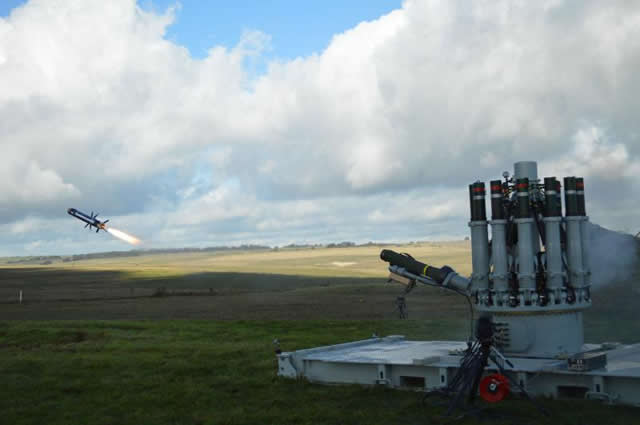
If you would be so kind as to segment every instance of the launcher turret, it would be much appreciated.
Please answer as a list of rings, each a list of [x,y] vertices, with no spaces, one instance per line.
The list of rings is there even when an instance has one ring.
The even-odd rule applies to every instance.
[[[562,217],[561,183],[554,177],[546,177],[542,183],[538,178],[536,162],[517,162],[514,167],[514,175],[504,172],[503,179],[491,180],[490,185],[491,220],[487,220],[485,183],[478,181],[469,185],[472,262],[473,272],[468,279],[460,276],[447,266],[440,268],[429,266],[410,257],[387,250],[382,251],[381,258],[390,263],[391,278],[398,280],[402,277],[410,281],[445,287],[469,296],[478,312],[492,317],[496,330],[496,341],[503,351],[511,355],[531,357],[554,357],[581,352],[583,345],[582,311],[591,305],[590,289],[591,279],[588,248],[589,226],[586,214],[583,177],[564,177],[564,195],[565,213]]]

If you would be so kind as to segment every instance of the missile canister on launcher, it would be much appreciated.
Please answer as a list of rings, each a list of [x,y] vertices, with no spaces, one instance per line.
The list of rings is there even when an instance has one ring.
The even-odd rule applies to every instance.
[[[493,284],[493,302],[500,306],[509,303],[509,283],[507,249],[507,222],[504,204],[503,186],[501,180],[494,180],[490,182],[491,192],[491,201],[492,219],[490,223],[492,231],[491,256],[493,264],[493,269],[490,278]]]
[[[590,264],[590,256],[589,251],[590,239],[588,217],[586,214],[586,207],[584,189],[584,179],[580,177],[581,178],[576,178],[576,191],[578,206],[578,212],[581,217],[581,224],[580,228],[581,236],[582,258],[582,262],[584,277],[583,293],[585,297],[590,298],[591,275]]]
[[[471,221],[468,223],[471,229],[472,257],[472,261],[473,273],[471,278],[473,286],[477,288],[481,291],[482,296],[488,296],[489,280],[489,263],[488,240],[488,235],[485,200],[486,193],[484,183],[477,182],[469,186],[470,196]],[[483,301],[488,302],[488,300]]]
[[[545,231],[546,283],[547,289],[547,294],[551,305],[559,304],[566,301],[566,292],[562,290],[564,287],[564,275],[562,258],[561,231],[560,233],[562,217],[561,199],[558,195],[559,191],[558,181],[553,177],[544,178],[545,190],[545,215],[544,219]]]
[[[567,254],[569,274],[569,284],[574,293],[574,297],[580,298],[581,290],[584,285],[584,273],[583,269],[581,225],[583,220],[579,212],[575,177],[565,177],[565,197],[566,215],[565,220],[566,224],[567,244]]]
[[[537,234],[534,228],[534,219],[532,216],[529,187],[529,178],[518,178],[516,181],[516,192],[517,214],[513,221],[516,223],[518,240],[516,254],[517,252],[517,279],[519,287],[519,303],[528,305],[537,300],[536,289],[536,281],[535,258],[538,250],[534,248],[536,244]]]

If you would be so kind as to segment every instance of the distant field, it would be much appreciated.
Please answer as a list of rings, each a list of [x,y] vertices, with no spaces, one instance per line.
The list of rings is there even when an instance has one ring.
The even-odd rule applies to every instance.
[[[177,276],[209,272],[265,273],[291,275],[345,277],[386,277],[385,263],[380,260],[379,253],[383,248],[375,246],[362,246],[364,247],[287,249],[259,251],[253,250],[241,252],[233,251],[219,251],[196,253],[150,254],[137,256],[97,259],[68,262],[57,262],[50,265],[5,265],[0,267],[9,268],[41,268],[58,270],[113,271],[124,273],[133,278],[151,278]],[[470,272],[470,244],[467,240],[458,242],[420,243],[408,245],[384,247],[404,252],[408,251],[415,257],[436,265],[448,264],[464,275]]]

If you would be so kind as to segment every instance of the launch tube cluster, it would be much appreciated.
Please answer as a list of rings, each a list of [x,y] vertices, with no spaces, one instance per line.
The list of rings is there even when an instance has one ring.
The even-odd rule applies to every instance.
[[[589,225],[586,213],[583,177],[564,177],[563,184],[554,177],[546,177],[542,183],[538,178],[536,162],[516,162],[512,178],[506,171],[502,180],[492,180],[489,184],[490,191],[491,220],[487,220],[485,182],[475,182],[469,186],[471,219],[469,223],[471,234],[473,272],[471,276],[470,292],[477,311],[491,314],[498,329],[498,338],[507,352],[539,356],[546,356],[579,351],[583,344],[582,311],[591,305],[590,289],[591,277],[589,262]],[[564,217],[561,213],[564,193]],[[489,241],[489,227],[492,235]]]
[[[580,177],[564,177],[564,186],[554,177],[546,177],[542,183],[538,178],[536,162],[515,162],[513,176],[503,172],[503,179],[490,181],[491,220],[487,219],[487,190],[484,182],[478,181],[469,185],[471,246],[472,250],[472,275],[467,279],[446,266],[439,268],[422,263],[410,257],[387,250],[382,251],[381,258],[390,263],[391,276],[400,276],[427,284],[446,287],[467,296],[472,300],[476,311],[492,317],[497,345],[510,355],[546,358],[575,354],[581,351],[584,343],[583,334],[582,311],[591,306],[589,252],[589,225],[585,206],[584,179]],[[562,215],[564,194],[564,216]]]
[[[485,183],[477,182],[469,185],[471,218],[469,224],[471,231],[473,273],[471,277],[473,291],[478,307],[501,310],[526,306],[541,306],[578,305],[586,307],[590,303],[589,234],[588,218],[586,214],[584,191],[584,179],[579,177],[564,177],[565,216],[562,216],[562,190],[560,182],[554,177],[546,177],[543,184],[538,180],[536,162],[517,162],[515,166],[515,174],[511,179],[506,172],[503,179],[490,181],[491,220],[487,220]],[[490,225],[492,238],[489,243],[488,232]]]

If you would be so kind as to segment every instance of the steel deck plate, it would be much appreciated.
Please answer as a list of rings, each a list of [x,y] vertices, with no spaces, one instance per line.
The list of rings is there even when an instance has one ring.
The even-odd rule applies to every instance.
[[[371,364],[412,365],[428,365],[436,367],[455,367],[459,364],[460,356],[451,352],[466,349],[466,343],[459,341],[409,341],[400,336],[392,336],[384,338],[376,338],[357,342],[297,351],[291,354],[298,354],[303,360],[339,363]],[[607,355],[607,368],[581,373],[586,375],[619,376],[640,378],[640,343],[604,351]],[[527,358],[508,356],[514,367],[506,369],[516,371],[531,372],[576,373],[567,370],[567,364],[566,359],[551,359]],[[585,344],[585,351],[593,351],[598,349],[601,345]]]

